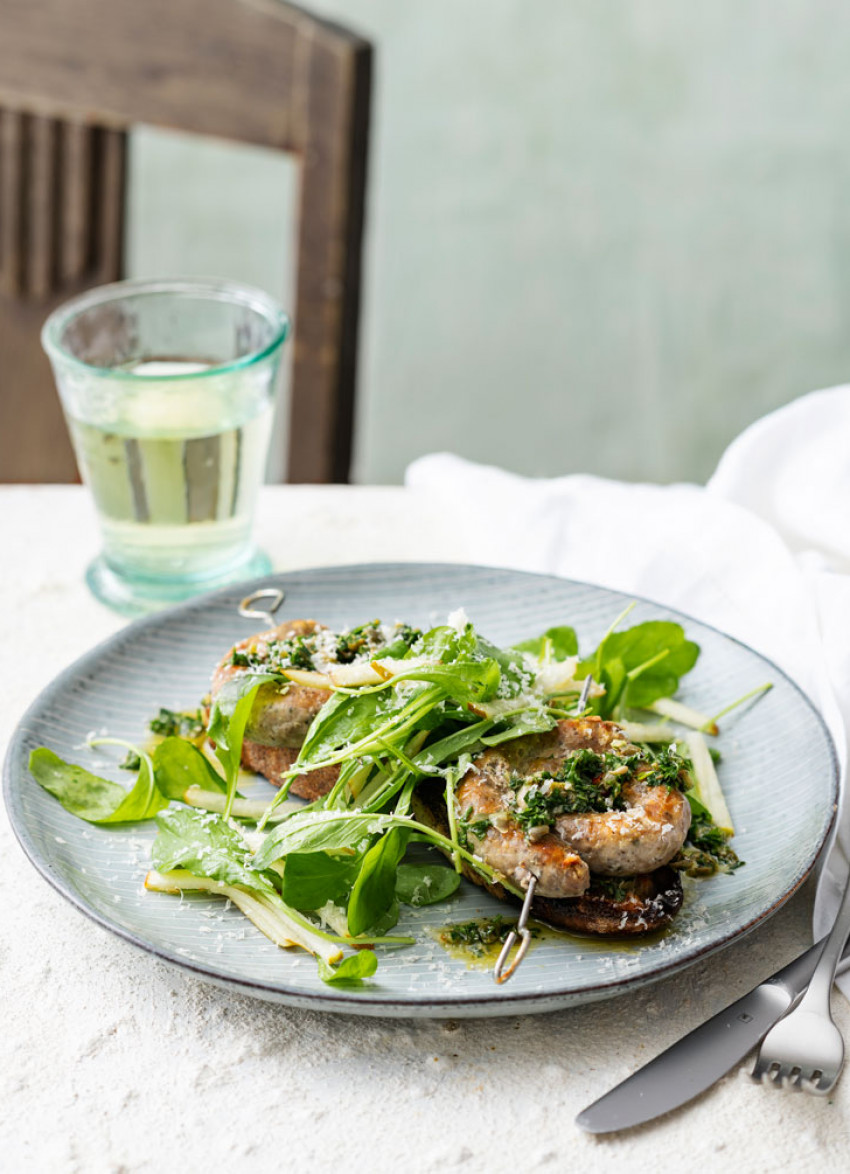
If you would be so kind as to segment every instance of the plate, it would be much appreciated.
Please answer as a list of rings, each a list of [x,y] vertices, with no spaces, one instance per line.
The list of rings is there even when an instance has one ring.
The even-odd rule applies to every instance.
[[[426,564],[370,565],[303,570],[229,588],[128,626],[76,662],[48,686],[25,714],[10,745],[3,783],[12,826],[32,863],[71,903],[112,932],[199,977],[255,996],[313,1009],[397,1017],[458,1017],[543,1012],[621,993],[677,971],[745,934],[778,909],[808,876],[831,828],[837,795],[837,763],[829,733],[811,703],[781,670],[742,644],[702,623],[640,599],[628,620],[678,619],[703,651],[680,697],[697,708],[711,713],[769,679],[774,689],[726,718],[717,744],[723,756],[719,771],[737,829],[735,847],[747,866],[738,872],[687,885],[685,906],[669,932],[652,942],[625,944],[561,936],[537,943],[509,984],[497,988],[490,973],[449,956],[431,935],[443,925],[506,912],[506,907],[467,882],[449,903],[404,912],[398,931],[416,936],[415,947],[381,951],[378,972],[361,990],[336,990],[320,982],[314,960],[300,951],[280,951],[218,897],[178,898],[143,890],[154,828],[144,824],[115,829],[89,825],[71,816],[29,776],[29,751],[41,744],[127,785],[127,773],[79,748],[90,731],[106,729],[113,736],[144,743],[147,720],[161,707],[194,708],[207,689],[212,669],[227,647],[259,626],[237,616],[237,603],[252,587],[279,586],[287,593],[279,617],[315,617],[336,629],[376,617],[430,627],[461,605],[482,633],[505,645],[563,623],[575,626],[582,649],[593,648],[630,599],[612,591],[575,581],[489,568]]]

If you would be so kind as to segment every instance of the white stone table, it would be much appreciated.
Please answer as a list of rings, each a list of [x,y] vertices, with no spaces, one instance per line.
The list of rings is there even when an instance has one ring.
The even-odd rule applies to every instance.
[[[550,1015],[471,1021],[395,1021],[316,1014],[250,1000],[204,984],[104,931],[65,902],[31,869],[3,817],[0,821],[0,1170],[9,1171],[213,1174],[274,1171],[484,1171],[509,1174],[538,1170],[665,1172],[850,1170],[850,1075],[828,1100],[759,1089],[738,1069],[691,1105],[638,1130],[600,1140],[583,1135],[572,1122],[579,1110],[668,1044],[765,977],[810,943],[810,885],[758,931],[703,963],[633,994]],[[87,495],[78,487],[0,488],[0,620],[4,670],[0,679],[0,744],[4,749],[23,710],[55,673],[123,623],[88,595],[81,576],[98,543]],[[274,488],[263,493],[257,536],[281,570],[319,565],[386,560],[464,561],[464,540],[442,507],[399,488]],[[850,1033],[850,1007],[836,995],[836,1017],[846,1036]]]

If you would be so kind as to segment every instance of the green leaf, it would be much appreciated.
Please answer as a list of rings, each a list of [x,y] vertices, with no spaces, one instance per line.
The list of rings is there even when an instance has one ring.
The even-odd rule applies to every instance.
[[[398,900],[415,907],[437,903],[448,898],[456,891],[460,883],[460,875],[454,870],[438,865],[401,863],[398,868],[395,889]]]
[[[410,641],[402,636],[392,641],[375,653],[375,656],[379,659],[392,659],[399,660],[413,655]]]
[[[189,787],[194,785],[204,790],[226,791],[226,784],[203,753],[192,743],[178,736],[170,736],[157,745],[152,755],[156,784],[161,793],[171,799],[181,799]]]
[[[496,660],[488,658],[483,660],[419,666],[393,678],[393,683],[383,687],[349,694],[337,693],[324,707],[313,723],[299,754],[297,766],[312,765],[327,762],[347,752],[351,755],[382,754],[393,739],[406,739],[414,728],[429,728],[431,714],[449,697],[462,706],[471,700],[486,700],[495,696],[502,675]]]
[[[243,731],[258,689],[263,685],[280,681],[274,674],[245,672],[238,674],[225,682],[214,701],[208,727],[208,735],[220,748],[230,748],[234,740],[234,719],[238,714],[241,718],[247,707],[247,712],[240,724]]]
[[[286,861],[281,895],[286,904],[301,910],[316,910],[331,901],[343,905],[361,866],[362,858],[333,856],[323,852],[293,854]]]
[[[691,808],[692,816],[699,816],[703,818],[711,819],[711,814],[708,809],[696,796],[693,791],[688,791],[684,794]]]
[[[530,653],[541,660],[547,651],[549,656],[556,661],[562,661],[578,654],[578,640],[575,630],[568,626],[561,626],[548,629],[543,635],[512,645],[517,650]]]
[[[611,656],[598,671],[597,682],[604,686],[604,695],[597,700],[599,715],[606,718],[612,716],[621,699],[628,682],[626,668],[621,659]]]
[[[384,756],[388,744],[407,739],[414,730],[433,728],[444,718],[442,705],[449,698],[459,707],[474,700],[485,701],[495,697],[506,675],[516,688],[529,677],[518,654],[498,649],[477,637],[471,624],[461,633],[450,627],[434,628],[415,644],[411,665],[384,685],[346,693],[338,692],[328,701],[313,723],[299,755],[297,766],[302,767],[337,761],[346,756]]]
[[[208,733],[215,744],[215,754],[225,770],[228,815],[235,794],[245,730],[260,686],[279,680],[272,674],[242,673],[227,680],[218,693],[211,712]]]
[[[308,758],[311,765],[333,763],[360,757],[380,757],[390,752],[392,746],[399,750],[428,715],[446,699],[446,693],[441,685],[423,683],[412,686],[404,681],[399,685],[339,696],[339,700],[329,704],[316,718],[295,767],[300,769]],[[370,705],[377,705],[372,718],[368,717]]]
[[[513,697],[528,691],[533,686],[533,676],[526,663],[526,659],[522,651],[514,648],[500,648],[481,636],[477,636],[476,643],[477,658],[481,661],[493,660],[500,670],[501,679],[497,684],[498,696],[502,698]]]
[[[415,761],[426,772],[431,768],[453,761],[463,752],[471,752],[484,742],[483,736],[496,724],[492,719],[486,719],[461,729],[426,747],[415,755]]]
[[[443,625],[435,627],[426,632],[414,648],[414,655],[422,655],[442,663],[448,663],[469,656],[476,651],[477,638],[471,623],[461,633],[451,626]]]
[[[160,873],[182,868],[197,876],[219,881],[229,885],[236,885],[268,895],[277,895],[271,880],[252,862],[250,849],[240,835],[222,816],[184,808],[175,808],[157,815],[157,823],[160,830],[152,847],[152,859],[155,867]]]
[[[461,703],[478,700],[483,701],[495,697],[502,675],[498,661],[492,657],[480,660],[459,660],[445,665],[439,664],[417,667],[395,675],[393,681],[416,680],[438,685],[454,700]]]
[[[395,927],[398,922],[400,914],[400,907],[398,899],[393,895],[390,903],[372,927],[369,936],[380,937],[386,935]]]
[[[542,704],[538,707],[533,707],[500,720],[505,723],[504,727],[482,737],[481,741],[484,746],[492,747],[521,736],[528,734],[546,732],[556,724],[556,719],[546,706]]]
[[[338,965],[334,967],[321,958],[317,958],[319,975],[322,980],[328,984],[342,986],[359,986],[363,979],[375,973],[378,966],[378,960],[373,950],[363,949],[347,957]]]
[[[64,808],[76,816],[95,824],[136,822],[148,819],[167,806],[169,801],[156,788],[149,766],[149,759],[142,757],[137,781],[129,792],[118,784],[95,775],[78,765],[65,762],[49,749],[39,748],[30,753],[29,768],[39,784],[60,801]]]
[[[307,765],[325,760],[341,749],[358,741],[397,712],[403,705],[391,689],[377,691],[363,691],[353,694],[335,693],[315,718],[299,753],[298,763]]]
[[[287,857],[294,853],[339,852],[348,849],[362,852],[371,836],[393,827],[397,821],[393,815],[328,811],[313,811],[296,814],[289,818],[268,835],[253,859],[254,867],[265,868],[282,857]]]
[[[395,899],[395,882],[398,866],[406,850],[410,832],[404,828],[393,828],[374,844],[364,856],[362,865],[351,892],[348,907],[348,926],[350,934],[354,936],[365,933],[377,926],[391,908]],[[381,930],[389,927],[382,923]]]
[[[666,621],[648,621],[621,632],[609,632],[592,656],[580,662],[576,676],[582,678],[592,671],[596,679],[607,685],[607,694],[596,703],[595,708],[603,717],[609,716],[620,701],[631,707],[644,708],[660,698],[675,695],[681,678],[692,669],[699,655],[699,646],[686,639],[683,628],[678,623]]]

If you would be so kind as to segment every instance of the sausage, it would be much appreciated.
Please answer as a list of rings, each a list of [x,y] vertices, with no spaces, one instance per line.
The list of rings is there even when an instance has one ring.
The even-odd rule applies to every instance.
[[[534,871],[541,897],[557,898],[578,896],[588,888],[590,872],[614,877],[648,873],[668,863],[682,847],[690,824],[690,806],[680,791],[631,778],[622,788],[621,797],[626,809],[557,816],[547,832],[536,828],[531,836],[524,835],[516,816],[516,777],[532,779],[544,771],[554,773],[575,750],[589,750],[602,755],[612,751],[628,756],[639,753],[615,724],[595,718],[563,720],[549,733],[525,737],[483,753],[460,783],[455,798],[458,817],[473,828],[468,835],[481,859],[506,875],[523,877]],[[482,834],[475,834],[486,817],[489,825]]]
[[[260,687],[245,732],[241,760],[244,767],[262,774],[274,785],[280,786],[282,774],[292,766],[314,718],[331,695],[329,690],[294,684],[285,685],[269,684]],[[238,643],[216,667],[212,681],[211,693],[214,698],[225,683],[245,670],[231,662],[233,653],[252,651],[262,660],[271,641],[282,640],[292,636],[307,636],[327,628],[313,620],[290,620],[269,631],[252,636]],[[329,767],[294,778],[290,788],[293,794],[312,801],[328,793],[338,778],[339,767]]]
[[[555,823],[556,834],[573,848],[596,874],[611,876],[626,876],[651,872],[665,865],[676,856],[683,844],[690,826],[691,808],[681,792],[659,785],[634,782],[625,785],[621,794],[627,808],[603,813],[572,814],[559,817]]]
[[[473,849],[485,862],[525,888],[532,873],[538,878],[537,891],[542,896],[553,898],[573,897],[585,892],[589,883],[589,872],[586,863],[556,835],[548,834],[529,844],[515,819],[501,818],[495,826],[491,823],[481,836],[470,830],[467,835]],[[456,790],[456,805],[461,819],[473,825],[488,816],[503,815],[505,808],[505,791],[498,772],[479,767],[468,774]]]
[[[300,748],[312,721],[330,695],[329,690],[293,684],[285,685],[268,684],[260,688],[245,733],[247,740],[266,746]],[[218,665],[213,675],[211,692],[214,698],[226,681],[245,670],[231,662],[233,654],[252,650],[260,661],[266,655],[269,643],[293,636],[311,635],[325,627],[312,620],[291,620],[274,629],[248,638],[238,643]]]

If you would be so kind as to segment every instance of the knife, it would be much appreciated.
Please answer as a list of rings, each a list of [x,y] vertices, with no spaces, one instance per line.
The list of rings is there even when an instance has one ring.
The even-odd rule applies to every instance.
[[[580,1113],[575,1121],[582,1129],[595,1134],[617,1131],[647,1122],[686,1103],[708,1088],[745,1057],[802,994],[810,981],[827,938],[822,939],[744,996],[689,1033]],[[841,973],[850,967],[850,947],[849,943],[836,972]]]

